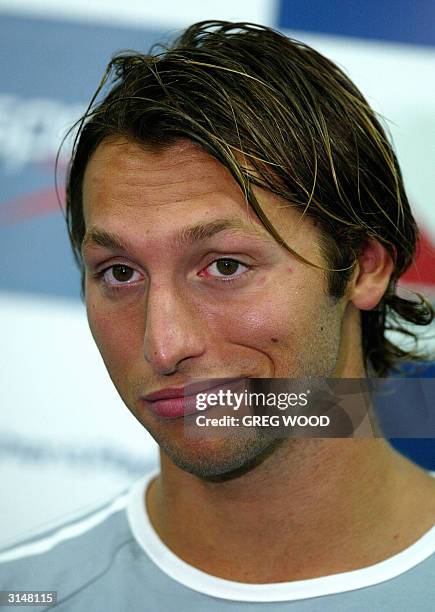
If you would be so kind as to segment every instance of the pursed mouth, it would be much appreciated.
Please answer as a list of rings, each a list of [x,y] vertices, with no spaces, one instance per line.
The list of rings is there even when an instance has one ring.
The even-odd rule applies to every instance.
[[[204,381],[189,384],[182,388],[164,389],[144,397],[142,399],[148,409],[156,415],[165,419],[178,419],[211,408],[212,406],[200,408],[198,404],[199,399],[203,402],[207,402],[207,397],[216,394],[221,390],[230,391],[240,386],[241,382],[247,378],[220,379],[214,379],[213,384],[204,385]],[[201,394],[201,398],[197,397]]]

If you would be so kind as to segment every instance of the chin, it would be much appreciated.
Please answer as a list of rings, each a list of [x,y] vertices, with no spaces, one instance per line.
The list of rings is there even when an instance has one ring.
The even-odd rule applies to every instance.
[[[204,480],[213,481],[221,481],[233,479],[253,469],[264,461],[280,444],[283,440],[274,440],[269,437],[262,436],[257,430],[252,436],[228,436],[224,438],[192,439],[185,439],[177,444],[162,440],[157,441],[161,449],[177,467]]]

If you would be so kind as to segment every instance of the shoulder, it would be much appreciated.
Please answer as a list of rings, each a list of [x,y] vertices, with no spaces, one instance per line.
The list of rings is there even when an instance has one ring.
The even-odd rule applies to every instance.
[[[144,487],[154,473],[151,473],[130,486],[128,490],[98,508],[70,519],[0,551],[0,591],[55,591],[57,595],[56,609],[71,612],[88,612],[92,610],[102,610],[109,612],[133,608],[137,602],[152,598],[156,605],[151,609],[157,609],[160,594],[168,590],[167,577],[158,570],[136,539],[131,522],[131,507],[133,501],[141,500],[140,509],[144,512]]]
[[[0,551],[0,589],[35,590],[47,589],[56,590],[60,584],[64,590],[76,590],[81,583],[98,574],[109,563],[120,547],[127,545],[133,539],[126,517],[126,506],[128,494],[124,493],[88,513],[76,517]]]

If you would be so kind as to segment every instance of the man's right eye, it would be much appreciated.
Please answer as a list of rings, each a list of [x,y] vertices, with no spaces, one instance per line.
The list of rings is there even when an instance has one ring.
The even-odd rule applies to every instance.
[[[141,276],[139,272],[129,266],[121,264],[115,264],[100,272],[100,274],[105,285],[110,287],[114,287],[132,284],[140,280]]]

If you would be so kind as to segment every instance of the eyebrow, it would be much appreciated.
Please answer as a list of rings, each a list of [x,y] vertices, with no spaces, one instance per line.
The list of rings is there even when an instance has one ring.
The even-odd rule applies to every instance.
[[[245,233],[254,236],[265,238],[264,231],[254,226],[248,227],[238,216],[229,218],[217,219],[211,222],[205,223],[200,223],[183,228],[176,233],[175,240],[178,248],[186,247],[198,242],[204,241],[221,232],[227,230],[241,230]],[[81,250],[89,246],[100,246],[110,250],[125,252],[129,251],[128,245],[117,235],[111,232],[92,227],[86,233],[82,242]]]

